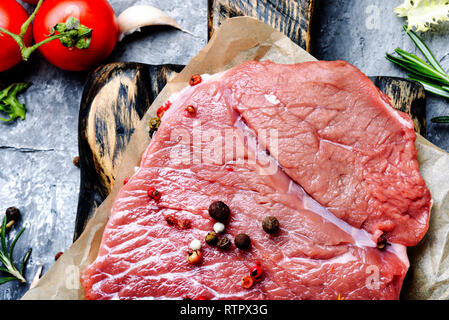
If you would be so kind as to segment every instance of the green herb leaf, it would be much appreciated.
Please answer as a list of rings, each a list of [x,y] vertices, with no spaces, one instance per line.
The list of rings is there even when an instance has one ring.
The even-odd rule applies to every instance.
[[[440,72],[436,70],[431,66],[430,66],[418,57],[416,55],[408,53],[398,48],[394,50],[396,52],[411,64],[413,67],[432,78],[436,79],[442,82],[443,83],[449,84],[449,80],[446,74]]]
[[[27,252],[22,259],[21,264],[19,270],[19,271],[22,275],[24,271],[24,269],[27,263],[32,252],[32,251],[31,247]]]
[[[0,118],[1,121],[10,122],[18,118],[25,119],[26,109],[25,105],[20,103],[18,100],[17,95],[21,93],[27,89],[32,83],[15,83],[4,89],[0,91],[0,111],[1,111],[9,115],[9,118],[7,119]]]
[[[439,116],[441,117],[436,117],[431,119],[431,122],[436,123],[449,123],[449,116]]]
[[[9,273],[9,270],[3,267],[0,267],[0,271],[2,272]]]
[[[1,236],[0,234],[1,239],[2,253],[7,252],[6,239],[6,224],[7,220],[5,216],[4,219],[2,221]]]
[[[20,230],[14,239],[9,249],[7,248],[6,239],[6,224],[7,220],[6,215],[2,221],[2,227],[0,235],[1,240],[0,261],[3,265],[3,267],[0,266],[0,271],[7,273],[12,276],[6,278],[0,279],[0,284],[10,281],[14,280],[18,280],[24,283],[26,281],[23,274],[25,265],[29,258],[31,253],[31,249],[26,253],[22,260],[19,270],[16,267],[13,262],[13,252],[16,244],[18,240],[23,233],[25,229]]]
[[[405,51],[399,48],[395,49],[397,56],[387,53],[386,55],[386,59],[411,72],[408,76],[409,79],[420,82],[426,91],[445,98],[449,98],[449,76],[440,65],[435,57],[420,37],[413,31],[404,26],[404,30],[425,57],[427,61],[427,63],[416,55]]]
[[[449,116],[444,116],[440,117],[436,117],[429,120],[433,122],[434,123],[449,123]]]
[[[445,74],[445,71],[441,66],[430,50],[424,42],[419,36],[417,33],[412,30],[409,30],[404,24],[403,28],[407,34],[415,44],[430,64],[438,71],[444,74]]]
[[[5,278],[0,278],[0,285],[14,280],[17,280],[17,278],[13,277],[3,277]]]
[[[416,75],[408,74],[408,79],[416,81],[422,84],[423,85],[425,90],[429,92],[442,97],[449,98],[449,92],[444,86],[440,86],[425,79]]]
[[[433,80],[438,82],[440,79],[439,77],[436,77],[432,74],[425,71],[427,70],[420,68],[420,67],[405,59],[396,57],[392,55],[387,53],[386,58],[388,60],[409,71],[415,74],[425,78],[429,78]]]
[[[13,241],[10,247],[9,254],[9,258],[12,262],[13,258],[13,251],[16,244],[16,243],[22,234],[25,230],[25,228],[22,228],[16,236]]]

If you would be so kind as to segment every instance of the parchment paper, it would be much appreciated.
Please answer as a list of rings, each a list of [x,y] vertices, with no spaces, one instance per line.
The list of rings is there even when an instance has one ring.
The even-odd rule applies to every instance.
[[[170,82],[156,99],[132,137],[123,158],[116,181],[121,181],[132,174],[149,142],[147,130],[148,120],[155,115],[155,110],[173,93],[185,87],[192,74],[213,74],[228,69],[248,60],[271,60],[278,63],[298,63],[315,59],[291,41],[288,37],[257,20],[245,17],[228,19],[214,35],[209,44],[194,57],[182,72]],[[449,245],[448,241],[449,223],[448,209],[449,205],[449,154],[436,147],[422,137],[418,137],[416,145],[419,151],[419,159],[422,174],[432,194],[434,205],[432,212],[429,232],[421,244],[410,251],[411,266],[407,283],[404,287],[403,296],[410,299],[447,299],[449,295]],[[84,292],[79,280],[82,272],[96,257],[110,209],[122,183],[116,183],[111,193],[98,209],[81,236],[63,255],[43,277],[35,288],[28,291],[23,299],[84,299]]]

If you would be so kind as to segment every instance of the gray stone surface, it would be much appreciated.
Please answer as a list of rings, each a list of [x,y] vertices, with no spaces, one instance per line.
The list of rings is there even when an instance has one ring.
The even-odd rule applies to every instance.
[[[72,242],[79,187],[79,171],[71,162],[78,152],[77,137],[79,107],[83,85],[88,73],[74,73],[60,70],[47,63],[38,52],[29,63],[23,64],[6,73],[0,75],[0,81],[29,81],[34,82],[24,96],[28,111],[25,121],[18,121],[12,124],[0,123],[0,213],[10,206],[18,206],[23,214],[23,219],[14,229],[11,236],[21,227],[27,228],[16,246],[16,258],[20,259],[29,247],[34,248],[26,271],[27,285],[22,285],[17,282],[11,282],[0,286],[0,299],[18,299],[25,293],[40,264],[44,265],[43,272],[47,271],[54,262],[54,257],[57,252],[66,250]],[[108,61],[133,61],[154,64],[172,63],[185,64],[207,43],[207,8],[205,0],[110,0],[117,14],[133,4],[146,4],[155,6],[168,13],[185,29],[193,35],[167,27],[154,27],[146,28],[140,33],[129,36],[119,43]]]
[[[79,104],[83,85],[88,73],[73,73],[59,70],[48,63],[37,53],[29,63],[22,65],[7,73],[0,75],[0,80],[31,81],[35,84],[23,95],[28,108],[27,119],[13,124],[0,124],[0,212],[12,205],[17,206],[22,210],[24,217],[19,226],[28,227],[16,248],[17,259],[30,247],[34,249],[26,274],[28,285],[10,283],[0,286],[0,299],[19,299],[27,289],[39,265],[43,264],[45,273],[54,262],[54,255],[70,246],[72,240],[79,188],[79,170],[71,164],[73,157],[77,155],[77,128]],[[401,1],[371,0],[321,0],[315,20],[316,32],[314,39],[314,53],[317,58],[329,60],[344,59],[354,64],[369,75],[405,76],[405,73],[384,59],[384,54],[398,46],[413,51],[413,45],[401,30],[402,19],[397,18],[391,10]],[[134,61],[153,64],[172,63],[186,64],[207,42],[207,0],[110,0],[117,14],[132,4],[150,4],[166,11],[193,35],[162,27],[146,28],[142,33],[131,36],[118,45],[108,61]],[[425,39],[441,60],[443,66],[448,70],[449,62],[447,44],[449,29],[447,25],[426,35]],[[429,140],[449,151],[449,130],[447,126],[428,124]],[[428,118],[449,112],[447,101],[430,96],[428,104]]]

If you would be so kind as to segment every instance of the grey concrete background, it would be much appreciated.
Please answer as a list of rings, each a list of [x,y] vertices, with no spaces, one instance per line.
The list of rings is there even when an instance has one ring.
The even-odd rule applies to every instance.
[[[79,170],[72,165],[72,160],[77,154],[77,135],[78,113],[82,89],[88,73],[75,73],[59,70],[48,63],[37,52],[29,63],[20,65],[9,72],[0,74],[0,80],[34,82],[23,97],[28,109],[27,119],[10,124],[0,123],[0,212],[11,206],[17,206],[23,211],[23,219],[11,234],[23,226],[27,228],[15,249],[17,259],[31,246],[33,251],[26,273],[28,282],[25,286],[14,282],[0,286],[0,299],[19,299],[28,288],[39,265],[43,265],[43,272],[47,271],[54,262],[54,257],[57,252],[66,250],[72,242],[79,187]],[[384,59],[385,52],[399,47],[413,52],[413,44],[403,32],[401,26],[404,20],[396,17],[392,9],[402,1],[396,0],[320,0],[316,15],[313,53],[317,58],[328,60],[343,59],[352,63],[369,75],[405,76],[405,73]],[[153,64],[173,63],[186,64],[207,42],[207,0],[109,0],[117,14],[132,4],[149,4],[164,10],[194,35],[163,27],[153,27],[131,36],[118,44],[114,52],[107,62],[118,61],[134,61]],[[425,39],[445,68],[449,69],[449,50],[447,44],[449,29],[447,24],[425,35]],[[449,151],[449,126],[428,124],[428,140]],[[449,113],[448,102],[440,98],[428,97],[428,118]]]

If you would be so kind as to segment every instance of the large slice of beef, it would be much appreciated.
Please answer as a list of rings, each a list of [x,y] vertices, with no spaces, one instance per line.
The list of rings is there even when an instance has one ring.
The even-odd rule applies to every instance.
[[[418,170],[412,122],[407,116],[392,109],[384,95],[356,68],[345,62],[311,62],[294,65],[280,65],[269,62],[250,62],[212,77],[180,93],[162,119],[162,124],[143,156],[139,169],[122,189],[114,203],[97,258],[84,272],[82,280],[87,299],[178,299],[202,296],[212,299],[371,299],[397,299],[408,267],[405,245],[415,245],[426,233],[431,203],[430,195]],[[225,202],[232,210],[224,234],[232,240],[239,233],[249,234],[252,248],[245,251],[234,247],[223,250],[205,244],[204,239],[215,223],[208,213],[209,204],[217,200]],[[263,271],[263,280],[248,289],[241,287],[241,279],[259,261]],[[190,265],[185,255],[192,239],[202,240],[202,264]],[[280,223],[280,231],[272,236],[264,232],[261,221],[267,216],[276,216]],[[147,196],[148,188],[156,188],[162,196],[158,201]],[[378,249],[380,240],[389,242],[384,249]],[[190,104],[196,111],[191,114],[185,110]]]

